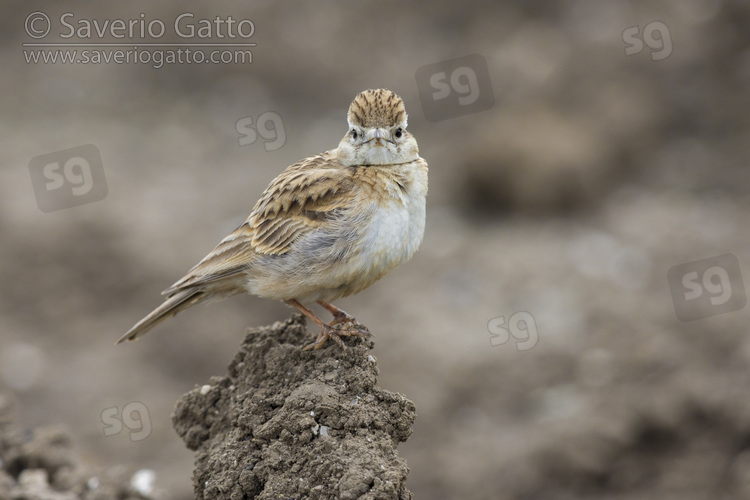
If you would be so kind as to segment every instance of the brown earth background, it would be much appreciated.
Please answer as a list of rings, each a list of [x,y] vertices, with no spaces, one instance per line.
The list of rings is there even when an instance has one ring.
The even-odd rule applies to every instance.
[[[192,499],[193,456],[172,428],[170,415],[179,396],[226,370],[249,328],[290,317],[284,305],[244,296],[183,312],[137,343],[113,347],[114,340],[161,301],[160,293],[242,222],[269,181],[293,161],[335,147],[346,131],[345,112],[354,95],[365,88],[389,87],[405,98],[411,130],[431,168],[426,237],[414,259],[364,292],[338,303],[374,332],[380,387],[404,394],[417,405],[414,433],[398,450],[411,470],[406,484],[416,498],[449,499],[750,499],[750,341],[747,309],[742,302],[750,255],[747,215],[750,208],[750,3],[739,0],[597,1],[518,2],[394,2],[255,2],[5,3],[0,30],[0,381],[15,393],[19,425],[30,428],[54,424],[66,425],[82,460],[105,467],[119,465],[155,471],[155,494],[166,499]],[[175,17],[251,19],[255,26],[252,64],[35,64],[26,63],[23,43],[40,42],[25,33],[25,20],[37,10],[53,20],[47,43],[121,42],[126,50],[152,40],[60,38],[62,13],[75,26],[81,20],[162,20],[169,31],[158,43],[227,43],[216,35],[186,40],[170,34]],[[29,175],[32,158],[91,143],[100,151],[108,190],[103,200],[42,213]],[[485,110],[429,121],[430,89],[417,77],[419,68],[474,54],[483,56],[491,84],[479,88]],[[711,280],[701,288],[708,297],[718,285],[733,296],[734,311],[688,306],[699,319],[680,322],[670,290],[683,294],[679,281],[667,279],[671,267],[725,254],[736,256],[736,268],[721,260],[733,287]],[[278,115],[286,140],[240,144],[237,122]],[[136,401],[141,420],[115,433],[108,418]],[[501,345],[500,316],[515,335]],[[533,339],[524,340],[523,324],[532,328]],[[650,33],[639,54],[633,44]]]

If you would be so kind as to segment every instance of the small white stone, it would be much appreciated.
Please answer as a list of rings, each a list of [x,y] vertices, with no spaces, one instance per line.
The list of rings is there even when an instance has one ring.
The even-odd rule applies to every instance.
[[[93,477],[92,477],[87,481],[87,485],[88,489],[93,490],[98,488],[100,484],[100,483],[99,479],[95,476]]]
[[[200,390],[200,394],[202,395],[206,395],[210,391],[212,387],[209,385],[203,385]]]
[[[153,487],[155,479],[155,471],[148,469],[141,469],[134,473],[130,482],[131,486],[139,493],[144,496],[149,496],[153,490]]]
[[[328,427],[324,425],[321,425],[320,428],[320,433],[321,437],[327,437],[328,435]]]
[[[26,469],[19,474],[18,483],[23,486],[46,489],[48,484],[48,475],[46,470],[42,469]]]
[[[315,415],[314,411],[311,411],[310,414],[311,416],[315,416]]]
[[[316,423],[315,425],[311,427],[311,429],[314,435],[318,435],[320,427],[320,425]]]
[[[376,360],[374,356],[370,355],[368,355],[368,360],[369,362],[373,362],[373,364]]]

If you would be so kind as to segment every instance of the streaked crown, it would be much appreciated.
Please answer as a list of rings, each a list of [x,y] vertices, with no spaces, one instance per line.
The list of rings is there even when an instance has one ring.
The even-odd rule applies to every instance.
[[[384,128],[391,127],[406,120],[407,115],[403,101],[398,95],[391,91],[386,89],[369,89],[358,94],[354,99],[349,108],[347,117],[350,124],[365,128]]]

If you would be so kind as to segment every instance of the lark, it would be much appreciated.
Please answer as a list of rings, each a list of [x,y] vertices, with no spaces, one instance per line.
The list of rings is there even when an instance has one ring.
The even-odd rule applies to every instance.
[[[281,301],[300,311],[321,329],[316,340],[303,349],[320,349],[329,338],[345,348],[342,337],[352,336],[367,337],[372,334],[353,317],[331,303],[335,300],[360,292],[413,256],[422,241],[425,227],[425,201],[428,184],[428,164],[420,157],[416,140],[407,130],[407,115],[402,98],[386,88],[358,93],[347,111],[348,131],[336,148],[300,161],[286,168],[265,190],[245,222],[225,238],[181,279],[163,292],[167,299],[129,330],[117,343],[136,340],[164,320],[189,307],[207,300],[221,299],[240,293]],[[308,308],[316,302],[334,316],[327,324]]]

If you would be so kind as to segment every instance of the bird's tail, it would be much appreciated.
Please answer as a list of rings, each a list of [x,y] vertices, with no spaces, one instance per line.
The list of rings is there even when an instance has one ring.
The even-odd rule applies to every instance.
[[[200,289],[193,288],[180,291],[169,297],[166,301],[137,323],[124,335],[115,343],[118,344],[127,341],[133,341],[144,335],[159,323],[185,309],[201,301],[205,298],[205,292]]]

